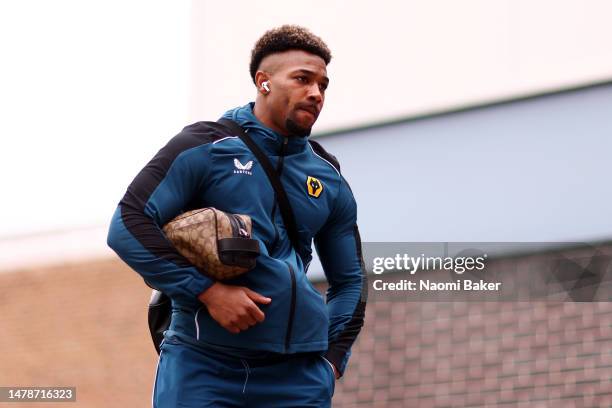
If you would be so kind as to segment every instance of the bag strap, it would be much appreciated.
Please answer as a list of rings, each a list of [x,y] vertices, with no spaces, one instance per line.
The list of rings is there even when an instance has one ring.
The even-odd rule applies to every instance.
[[[245,144],[249,148],[263,168],[275,192],[276,199],[278,203],[283,221],[288,233],[289,238],[293,246],[300,256],[302,256],[300,251],[298,230],[294,214],[287,195],[279,176],[267,156],[244,130],[242,127],[232,120],[224,118],[220,118],[217,122],[226,126],[232,130]]]

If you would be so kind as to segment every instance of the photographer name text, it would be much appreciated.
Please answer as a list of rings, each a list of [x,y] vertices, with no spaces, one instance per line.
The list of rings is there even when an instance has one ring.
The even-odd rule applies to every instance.
[[[407,280],[402,280],[395,282],[386,282],[381,279],[373,280],[373,289],[379,291],[499,291],[502,283],[500,282],[487,282],[483,280],[475,281],[467,279],[465,280],[457,280],[454,282],[434,282],[429,280],[421,279],[417,281]]]

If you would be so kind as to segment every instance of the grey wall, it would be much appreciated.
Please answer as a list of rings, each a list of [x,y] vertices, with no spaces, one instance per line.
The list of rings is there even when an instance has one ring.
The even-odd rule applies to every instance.
[[[612,170],[612,83],[600,86],[379,127],[319,137],[318,141],[339,158],[344,176],[348,179],[358,202],[360,230],[364,241],[570,241],[585,242],[612,238],[612,185],[610,181]],[[313,264],[313,272],[321,266]]]

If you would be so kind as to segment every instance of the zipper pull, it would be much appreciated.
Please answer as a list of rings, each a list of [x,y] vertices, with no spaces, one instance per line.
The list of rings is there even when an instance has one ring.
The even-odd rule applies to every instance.
[[[238,234],[243,237],[246,238],[250,238],[249,234],[246,229],[247,228],[246,225],[243,220],[240,216],[236,215],[235,218],[238,223]]]
[[[284,156],[285,150],[286,152],[286,147],[288,144],[288,137],[284,137],[283,140],[283,142],[281,150],[281,156]]]

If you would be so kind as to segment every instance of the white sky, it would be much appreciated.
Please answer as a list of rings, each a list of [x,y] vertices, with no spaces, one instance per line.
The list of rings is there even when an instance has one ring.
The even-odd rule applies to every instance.
[[[146,162],[185,121],[188,107],[190,29],[188,24],[190,4],[181,2],[149,2],[132,0],[95,2],[69,1],[2,2],[0,6],[0,38],[3,57],[0,77],[1,147],[3,154],[0,169],[4,191],[0,216],[1,236],[106,223],[130,181]]]
[[[299,4],[285,1],[186,1],[164,2],[111,0],[95,2],[56,0],[0,3],[0,113],[1,182],[4,188],[0,214],[0,252],[8,253],[8,242],[16,235],[90,227],[98,233],[91,241],[92,249],[105,247],[100,238],[129,182],[163,144],[189,122],[217,119],[225,110],[252,101],[255,91],[248,75],[249,54],[254,42],[265,30],[286,23],[304,24],[328,43],[334,56],[328,70],[331,81],[326,106],[314,131],[360,125],[398,117],[593,81],[612,77],[612,54],[610,50],[612,2],[591,0],[557,1],[482,0],[456,1],[311,1]]]
[[[195,120],[220,114],[230,106],[235,106],[254,96],[255,90],[248,74],[250,51],[257,38],[268,29],[286,23],[303,24],[325,40],[332,50],[333,58],[327,69],[331,80],[326,96],[326,105],[317,122],[317,130],[364,124],[424,112],[545,90],[612,76],[612,55],[610,51],[612,2],[593,0],[465,0],[373,1],[369,0],[339,1],[312,0],[298,8],[291,2],[278,1],[260,2],[196,2],[192,15],[194,31],[194,78],[192,82],[191,117]]]

